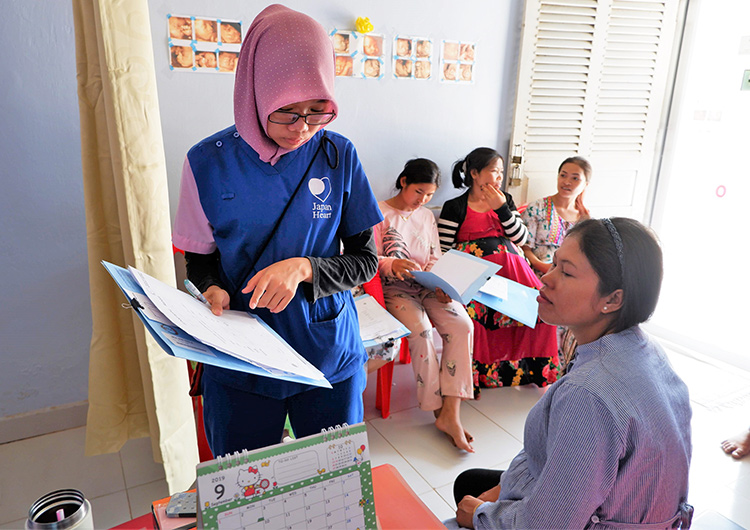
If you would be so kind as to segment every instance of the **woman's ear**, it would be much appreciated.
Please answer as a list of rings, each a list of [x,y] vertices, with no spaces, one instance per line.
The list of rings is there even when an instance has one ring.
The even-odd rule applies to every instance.
[[[624,293],[622,289],[617,289],[607,296],[605,300],[604,305],[602,308],[602,312],[606,314],[615,312],[621,309],[624,301]]]
[[[473,184],[473,183],[479,172],[478,173],[477,169],[472,169],[469,171],[469,175],[471,179],[471,183]]]
[[[401,176],[399,179],[400,189],[405,189],[406,185],[406,176]]]

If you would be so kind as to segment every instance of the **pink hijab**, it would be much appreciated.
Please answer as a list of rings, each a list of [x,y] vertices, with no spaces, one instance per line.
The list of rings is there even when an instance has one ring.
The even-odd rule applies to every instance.
[[[260,159],[273,165],[289,150],[280,147],[267,134],[267,118],[270,113],[280,108],[297,102],[318,99],[331,100],[334,112],[338,110],[334,97],[335,68],[333,46],[325,29],[317,22],[308,16],[276,3],[266,8],[255,18],[243,42],[238,63],[234,91],[234,107],[235,123],[240,136],[259,154]]]

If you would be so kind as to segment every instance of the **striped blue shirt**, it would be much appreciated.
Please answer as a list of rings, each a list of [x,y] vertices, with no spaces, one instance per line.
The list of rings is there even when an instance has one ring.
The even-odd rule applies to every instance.
[[[501,477],[501,492],[498,502],[482,504],[474,514],[474,528],[554,529],[613,528],[606,521],[624,523],[637,529],[637,523],[658,523],[668,521],[677,513],[679,504],[687,499],[689,466],[691,454],[690,427],[691,411],[687,387],[672,369],[661,347],[636,326],[617,334],[607,335],[596,341],[579,347],[574,363],[568,374],[552,385],[530,412],[525,425],[524,447]]]

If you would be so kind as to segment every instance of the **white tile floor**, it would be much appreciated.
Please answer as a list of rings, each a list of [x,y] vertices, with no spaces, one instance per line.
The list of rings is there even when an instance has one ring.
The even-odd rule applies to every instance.
[[[366,415],[373,465],[392,463],[440,520],[453,516],[452,481],[459,472],[469,467],[505,468],[521,446],[525,415],[542,394],[542,389],[530,387],[483,390],[481,401],[464,403],[462,415],[465,426],[475,437],[475,455],[459,452],[434,428],[432,414],[417,410],[411,366],[397,365],[395,370],[391,417],[383,420],[374,406],[374,378],[370,380],[366,396]],[[22,528],[28,508],[35,499],[49,491],[61,488],[78,488],[90,499],[97,528],[108,528],[149,512],[151,501],[168,495],[162,467],[152,462],[149,439],[130,440],[119,453],[87,458],[83,456],[84,428],[79,428],[6,444],[0,446],[0,529]],[[718,444],[724,437],[748,426],[750,406],[750,374],[736,369],[722,370],[712,363],[673,353],[673,365],[690,387],[694,410],[693,433],[694,445],[690,501],[696,508],[695,529],[725,528],[716,521],[733,521],[740,527],[750,528],[750,458],[736,462],[722,453]]]

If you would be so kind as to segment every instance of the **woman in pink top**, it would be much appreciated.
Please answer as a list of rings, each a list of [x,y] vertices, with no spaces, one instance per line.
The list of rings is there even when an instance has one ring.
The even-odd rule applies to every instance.
[[[439,170],[435,163],[426,159],[416,159],[408,161],[396,182],[397,195],[379,204],[385,220],[374,228],[386,308],[412,332],[408,338],[417,385],[417,397],[422,410],[434,411],[437,427],[449,436],[456,447],[473,453],[472,436],[464,430],[460,418],[460,400],[473,398],[471,369],[472,359],[472,323],[463,306],[439,289],[432,291],[423,287],[414,280],[411,271],[430,270],[441,255],[436,222],[433,213],[423,207],[432,197],[439,185]],[[438,330],[443,342],[442,360],[438,358],[432,334],[433,325]]]

